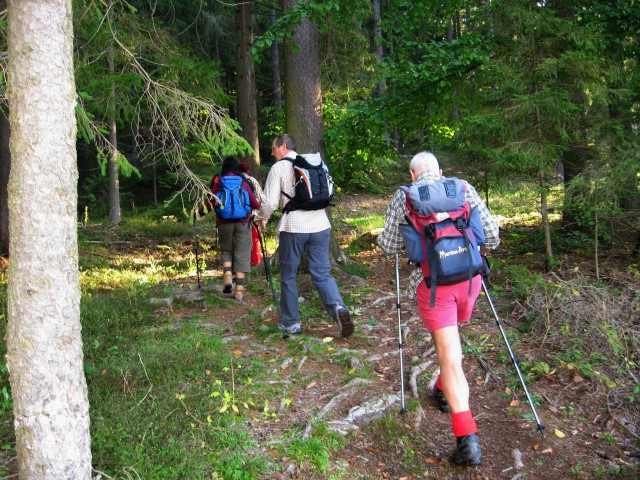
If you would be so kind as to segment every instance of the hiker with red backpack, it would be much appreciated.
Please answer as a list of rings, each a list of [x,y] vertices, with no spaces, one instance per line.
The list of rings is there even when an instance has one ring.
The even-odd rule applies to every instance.
[[[418,310],[423,323],[432,335],[436,349],[440,372],[433,393],[441,411],[451,413],[453,430],[457,445],[451,459],[457,465],[479,465],[482,458],[477,426],[469,406],[469,388],[462,366],[462,351],[459,333],[459,324],[470,320],[473,307],[481,289],[483,267],[482,254],[499,246],[499,226],[473,186],[464,180],[443,177],[437,158],[431,152],[421,152],[413,157],[410,163],[411,184],[396,191],[387,209],[384,231],[378,238],[378,244],[387,255],[391,256],[399,253],[406,247],[409,260],[420,264],[409,277],[408,296],[417,299]]]
[[[281,296],[279,329],[287,336],[301,333],[301,320],[298,302],[297,274],[303,253],[306,257],[309,273],[327,311],[337,325],[343,337],[348,337],[353,333],[354,327],[335,280],[331,275],[329,248],[331,225],[325,209],[330,205],[333,189],[333,182],[319,153],[300,155],[296,154],[296,142],[288,133],[274,138],[272,145],[272,155],[276,161],[270,170],[265,184],[263,201],[258,216],[261,223],[265,227],[273,211],[281,207],[283,214],[278,226],[279,242],[279,261],[281,269]]]
[[[258,180],[250,175],[250,166],[245,162],[239,162],[239,168],[241,172],[245,177],[251,187],[254,194],[260,203],[262,201],[263,191]],[[253,267],[261,264],[263,260],[260,244],[258,228],[252,223],[252,240],[251,261],[250,266]],[[252,213],[257,214],[257,210]]]
[[[252,236],[251,231],[252,225],[251,218],[252,210],[260,208],[260,204],[247,181],[240,171],[237,161],[232,157],[226,157],[222,163],[221,172],[215,175],[211,184],[211,196],[197,212],[196,219],[204,215],[213,208],[216,213],[216,221],[223,264],[223,274],[224,280],[223,293],[234,293],[234,297],[238,302],[243,302],[246,283],[246,275],[250,270],[250,263],[252,243]],[[233,282],[232,264],[235,269],[235,290]]]

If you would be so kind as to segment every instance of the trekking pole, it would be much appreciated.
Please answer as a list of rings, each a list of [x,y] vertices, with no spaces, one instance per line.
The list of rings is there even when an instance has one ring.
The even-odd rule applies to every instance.
[[[496,320],[496,323],[501,333],[508,350],[510,357],[519,377],[521,383],[530,405],[537,424],[537,429],[542,435],[544,438],[544,427],[537,413],[532,399],[526,386],[525,381],[517,361],[509,343],[506,333],[499,318],[485,283],[483,279],[482,284],[483,290]]]
[[[406,413],[405,398],[404,370],[403,353],[403,338],[401,312],[400,278],[399,265],[399,253],[395,253],[395,270],[396,280],[397,302],[398,329],[399,345],[400,368],[401,390],[401,412],[402,414]]]
[[[263,264],[265,269],[265,273],[267,280],[270,285],[272,293],[273,298],[275,303],[278,314],[280,316],[279,304],[278,299],[276,294],[271,271],[270,267],[270,263],[266,253],[266,248],[264,239],[259,226],[255,226],[257,227],[259,241],[263,257]]]
[[[197,279],[198,289],[202,288],[201,287],[200,274],[199,248],[199,241],[197,233],[197,228],[196,223],[197,225],[196,213],[194,212],[194,220],[193,224],[194,232],[195,254],[196,263]]]

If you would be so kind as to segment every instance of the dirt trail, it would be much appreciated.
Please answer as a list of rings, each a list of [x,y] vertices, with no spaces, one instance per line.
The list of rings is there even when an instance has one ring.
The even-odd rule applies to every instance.
[[[462,329],[466,355],[464,366],[471,392],[471,407],[478,423],[484,457],[482,466],[471,468],[456,467],[446,461],[454,446],[449,415],[438,411],[429,391],[429,383],[437,369],[431,338],[419,320],[414,304],[403,297],[401,312],[406,336],[404,352],[407,403],[414,399],[409,371],[416,366],[425,370],[412,385],[419,392],[418,405],[413,402],[409,412],[401,416],[399,402],[388,407],[385,414],[394,419],[385,429],[369,418],[357,422],[349,435],[347,446],[332,456],[330,462],[353,474],[353,478],[377,478],[518,479],[522,478],[557,479],[628,477],[628,473],[637,467],[638,448],[612,418],[607,409],[606,393],[598,383],[567,370],[541,377],[528,387],[542,401],[537,410],[547,431],[544,438],[538,433],[523,392],[513,393],[510,388],[514,373],[503,342],[485,299],[479,298],[472,321]],[[262,355],[284,379],[280,381],[292,403],[280,422],[266,422],[256,427],[263,439],[277,438],[280,433],[295,425],[310,431],[311,418],[320,416],[337,428],[346,428],[344,421],[352,408],[371,400],[399,397],[400,384],[394,266],[377,248],[361,251],[356,260],[369,268],[365,283],[340,279],[343,295],[356,294],[360,303],[349,306],[355,310],[356,333],[349,339],[339,338],[337,329],[326,314],[302,320],[303,336],[285,340],[277,333],[260,340],[256,332],[277,324],[277,314],[268,313],[253,325],[237,321],[256,309],[263,310],[270,300],[269,296],[248,295],[245,304],[234,308],[207,312],[217,325],[225,325],[224,334],[246,355]],[[383,213],[386,201],[361,196],[342,206],[341,218],[349,212],[356,216],[372,209]],[[520,361],[543,361],[549,352],[520,344],[515,354]],[[310,298],[316,294],[307,275],[301,274],[299,284],[301,296]],[[374,374],[354,385],[346,371],[369,368]],[[314,346],[330,337],[334,355],[313,355]],[[287,341],[303,342],[302,354],[290,357],[287,353]],[[311,478],[292,466],[277,478]],[[410,266],[402,266],[402,277],[407,278]],[[258,272],[253,282],[266,282]],[[506,306],[496,302],[498,311],[506,311]],[[343,239],[355,234],[342,231]]]

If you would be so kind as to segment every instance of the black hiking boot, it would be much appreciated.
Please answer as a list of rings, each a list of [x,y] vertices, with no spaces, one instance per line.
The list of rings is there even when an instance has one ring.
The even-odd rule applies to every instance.
[[[439,411],[450,414],[451,410],[445,396],[444,391],[440,389],[436,386],[434,386],[433,395],[438,405]]]
[[[456,438],[457,443],[457,447],[451,457],[451,461],[458,466],[480,465],[482,458],[482,456],[478,434],[474,434],[476,433]]]
[[[347,308],[338,305],[335,321],[338,325],[340,329],[341,335],[346,338],[353,334],[354,326],[351,320],[350,314]]]

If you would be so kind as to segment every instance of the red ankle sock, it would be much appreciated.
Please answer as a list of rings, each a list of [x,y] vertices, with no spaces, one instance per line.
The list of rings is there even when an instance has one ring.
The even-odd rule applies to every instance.
[[[441,381],[441,377],[442,376],[438,375],[437,382],[436,381],[436,386],[439,390],[443,391],[443,389]]]
[[[472,434],[477,433],[478,431],[476,423],[470,410],[460,412],[452,413],[452,424],[454,435],[457,437],[461,437]]]

